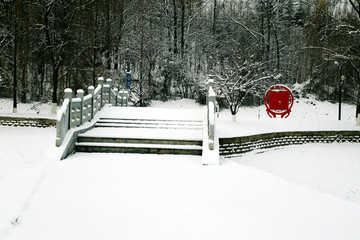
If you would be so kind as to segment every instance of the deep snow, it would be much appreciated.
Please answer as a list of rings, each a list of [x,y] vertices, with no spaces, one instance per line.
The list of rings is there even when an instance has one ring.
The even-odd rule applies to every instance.
[[[105,154],[76,154],[63,161],[48,161],[55,156],[55,129],[0,127],[0,149],[1,153],[0,170],[0,239],[56,239],[227,239],[357,239],[360,235],[360,178],[358,174],[360,169],[360,144],[314,144],[287,147],[249,153],[237,158],[223,159],[221,166],[201,166],[201,157],[159,155]],[[343,104],[343,121],[337,121],[337,104],[317,102],[313,99],[301,99],[295,105],[289,119],[269,119],[263,108],[241,108],[236,123],[232,123],[230,113],[222,110],[217,121],[218,133],[223,136],[229,136],[274,131],[329,129],[355,129],[354,106]],[[166,102],[153,102],[153,107],[202,109],[202,107],[189,100]]]

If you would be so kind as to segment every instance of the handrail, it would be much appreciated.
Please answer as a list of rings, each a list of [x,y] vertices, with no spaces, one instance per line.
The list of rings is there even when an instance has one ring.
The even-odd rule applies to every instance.
[[[216,117],[215,119],[216,105],[216,95],[214,89],[213,90],[214,85],[214,81],[210,79],[207,84],[207,88],[206,109],[204,125],[203,140],[203,149],[202,164],[207,165],[216,165],[220,164],[219,159],[219,148],[218,139],[215,131]]]
[[[69,111],[69,99],[64,99],[64,100],[63,104],[61,108],[58,112],[58,115],[56,127],[57,132],[56,135],[56,146],[60,146],[67,132]]]
[[[99,76],[98,81],[98,85],[96,89],[92,86],[89,86],[88,89],[89,94],[84,97],[84,91],[81,89],[77,90],[77,94],[76,98],[72,98],[72,90],[68,88],[65,91],[65,98],[61,108],[58,112],[56,128],[57,128],[56,139],[56,146],[60,147],[69,129],[76,127],[80,127],[82,125],[86,122],[91,121],[98,112],[102,109],[105,104],[110,104],[116,106],[128,106],[128,91],[121,91],[119,92],[116,88],[112,89],[112,79],[107,79],[104,85],[104,78]]]

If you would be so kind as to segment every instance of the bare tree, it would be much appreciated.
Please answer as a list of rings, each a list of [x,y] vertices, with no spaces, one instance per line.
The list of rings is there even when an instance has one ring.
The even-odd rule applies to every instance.
[[[262,96],[268,86],[270,86],[274,77],[272,73],[265,72],[261,63],[255,62],[250,58],[246,59],[238,59],[238,61],[224,61],[223,65],[216,68],[212,75],[208,77],[214,78],[217,90],[226,101],[230,108],[233,122],[236,122],[236,115],[245,99],[250,95],[259,97]]]

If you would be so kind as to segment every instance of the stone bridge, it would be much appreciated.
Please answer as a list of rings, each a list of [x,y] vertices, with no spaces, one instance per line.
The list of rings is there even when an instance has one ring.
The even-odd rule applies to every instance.
[[[219,164],[219,147],[218,142],[214,135],[215,125],[215,94],[212,88],[213,81],[208,82],[208,90],[207,105],[201,110],[128,107],[128,93],[112,87],[112,80],[99,78],[97,87],[89,87],[86,97],[83,90],[78,90],[76,98],[73,98],[71,89],[65,89],[65,98],[61,110],[58,112],[56,146],[63,148],[62,159],[75,152],[133,153],[156,154],[167,154],[198,155],[202,156],[202,165]]]

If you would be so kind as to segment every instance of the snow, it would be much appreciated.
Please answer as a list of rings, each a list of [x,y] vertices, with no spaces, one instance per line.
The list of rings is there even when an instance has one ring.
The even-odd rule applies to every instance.
[[[0,98],[0,116],[26,117],[29,118],[45,118],[56,119],[56,114],[51,114],[51,103],[43,103],[39,102],[31,103],[26,104],[18,103],[17,108],[17,114],[13,113],[13,101],[10,99]],[[58,109],[60,108],[59,106]]]
[[[311,144],[300,146],[289,146],[285,148],[278,148],[274,150],[270,150],[260,154],[263,150],[253,151],[240,158],[236,158],[232,161],[245,165],[257,168],[280,177],[285,180],[307,187],[311,189],[336,196],[360,204],[360,152],[358,143],[335,143],[331,144]],[[265,154],[266,158],[263,156]]]
[[[55,133],[55,128],[34,128],[6,127],[0,126],[0,150],[1,154],[0,161],[0,239],[6,234],[11,222],[15,221],[21,212],[29,205],[30,197],[39,184],[44,172],[44,163],[43,158],[48,150],[54,145]]]
[[[323,239],[358,239],[360,219],[360,144],[311,144],[254,151],[240,157],[221,159],[221,166],[201,166],[201,156],[191,156],[78,153],[63,161],[55,161],[59,150],[55,145],[55,128],[20,128],[0,126],[0,149],[1,153],[0,170],[0,240],[45,239],[110,239],[262,239],[308,239],[312,240]],[[217,133],[220,137],[237,136],[273,131],[359,129],[354,123],[355,106],[343,104],[342,122],[337,120],[337,105],[312,99],[299,99],[288,119],[271,119],[267,116],[263,106],[256,108],[241,108],[237,117],[238,123],[231,123],[231,114],[225,110],[221,111],[220,118],[216,119]],[[161,108],[198,110],[203,115],[203,107],[190,100],[151,103],[157,112],[155,116],[162,117]],[[28,113],[29,106],[23,107],[19,105],[19,115],[37,115],[36,112]],[[6,100],[0,99],[0,109],[8,108]],[[144,108],[144,118],[151,112]],[[173,110],[170,119],[180,112]]]
[[[277,118],[273,119],[269,119],[264,106],[254,107],[252,108],[248,107],[240,108],[240,109],[237,115],[237,122],[233,124],[229,110],[222,110],[217,126],[221,136],[219,137],[229,137],[244,136],[272,132],[301,131],[350,130],[360,131],[360,127],[356,126],[355,113],[356,109],[354,105],[342,104],[342,114],[341,121],[338,121],[338,104],[334,104],[327,102],[321,102],[317,101],[313,98],[302,98],[295,101],[289,117],[285,119]]]
[[[131,128],[132,129],[122,128],[115,129],[107,128],[95,128],[81,135],[87,137],[98,136],[99,133],[104,137],[124,136],[128,138],[137,138],[144,137],[142,138],[161,139],[167,139],[172,140],[181,138],[185,140],[202,140],[202,130],[194,130],[172,129],[145,129],[137,128],[139,129]]]
[[[21,215],[18,224],[12,231],[8,239],[140,239],[296,239],[357,239],[360,233],[359,225],[360,219],[360,205],[301,186],[255,168],[239,164],[232,160],[226,160],[221,167],[204,167],[200,165],[198,157],[182,157],[105,154],[77,154],[62,162],[49,162],[46,177],[31,201],[31,207]]]

